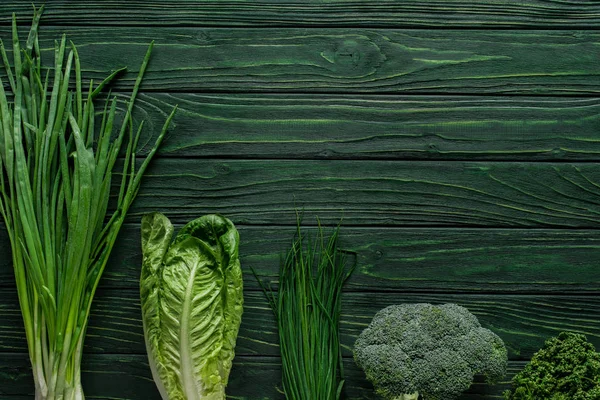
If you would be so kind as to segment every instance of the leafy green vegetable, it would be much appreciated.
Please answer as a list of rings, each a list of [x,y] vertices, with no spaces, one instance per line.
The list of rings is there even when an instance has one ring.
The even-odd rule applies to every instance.
[[[143,262],[140,284],[142,309],[145,338],[152,374],[164,400],[219,400],[225,398],[225,390],[232,365],[236,340],[241,320],[243,305],[243,280],[238,254],[239,235],[231,221],[219,215],[207,215],[190,222],[182,228],[172,242],[173,226],[165,216],[159,213],[144,215],[142,222],[142,240]]]
[[[375,390],[387,400],[415,400],[419,398],[427,400],[448,400],[456,398],[470,387],[476,374],[482,374],[490,381],[496,381],[505,375],[507,363],[507,351],[502,340],[490,330],[482,328],[476,317],[465,308],[454,304],[435,305],[427,304],[406,304],[388,306],[377,313],[370,324],[357,339],[354,348],[355,362],[365,371],[367,378],[374,384]]]
[[[283,389],[288,400],[330,400],[339,398],[344,382],[339,337],[339,329],[342,287],[353,271],[354,267],[346,268],[346,254],[338,249],[339,226],[326,240],[321,224],[314,244],[305,244],[305,237],[300,228],[300,217],[298,216],[296,234],[286,258],[280,266],[278,295],[266,288],[255,273],[266,295],[277,320],[283,369]]]
[[[548,339],[540,350],[534,354],[530,362],[512,379],[512,389],[504,393],[506,400],[536,400],[540,399],[557,400],[600,400],[600,356],[593,345],[589,343],[584,335],[567,332],[562,332],[556,337]]]
[[[163,138],[175,111],[168,118],[149,155],[137,169],[135,152],[143,126],[134,131],[131,114],[136,96],[150,56],[151,44],[143,61],[121,126],[113,141],[117,99],[112,97],[103,108],[101,126],[96,125],[95,97],[121,70],[114,72],[96,87],[91,81],[87,94],[83,93],[80,61],[76,47],[72,43],[65,61],[67,48],[65,35],[54,49],[54,71],[43,68],[38,40],[38,24],[43,11],[34,9],[33,23],[24,48],[20,44],[14,13],[12,25],[12,70],[4,44],[0,43],[0,51],[6,71],[6,81],[0,80],[0,208],[10,239],[14,271],[32,366],[37,399],[84,399],[80,379],[80,366],[84,338],[93,297],[125,216],[137,194],[142,176]],[[119,191],[113,193],[116,209],[109,219],[108,207],[113,173],[120,153],[125,153]],[[11,93],[5,93],[5,84]]]

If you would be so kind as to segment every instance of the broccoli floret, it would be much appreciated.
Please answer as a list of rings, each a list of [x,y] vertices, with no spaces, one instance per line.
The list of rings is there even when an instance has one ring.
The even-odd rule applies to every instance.
[[[505,400],[531,400],[535,399],[564,400],[600,400],[600,356],[593,345],[589,343],[584,335],[567,332],[563,332],[557,337],[548,339],[540,350],[534,354],[531,360],[520,373],[516,374],[512,381],[512,390],[505,392]]]
[[[460,394],[469,388],[475,375],[481,374],[492,382],[505,375],[507,363],[507,351],[502,340],[490,330],[482,328],[477,318],[465,308],[454,304],[435,305],[427,304],[407,304],[405,305],[393,305],[383,309],[376,314],[370,324],[355,341],[354,356],[357,365],[365,371],[367,377],[373,384],[378,394],[389,400],[449,400],[457,398]]]

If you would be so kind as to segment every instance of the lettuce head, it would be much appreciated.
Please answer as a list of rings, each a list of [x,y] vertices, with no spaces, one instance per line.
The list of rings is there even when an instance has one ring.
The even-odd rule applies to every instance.
[[[164,400],[220,400],[225,398],[225,391],[234,356],[234,350],[241,320],[243,304],[242,275],[238,254],[239,234],[231,221],[219,215],[206,215],[186,224],[173,239],[174,228],[168,218],[158,212],[143,216],[142,222],[142,244],[143,260],[140,284],[142,313],[146,346],[153,377]]]

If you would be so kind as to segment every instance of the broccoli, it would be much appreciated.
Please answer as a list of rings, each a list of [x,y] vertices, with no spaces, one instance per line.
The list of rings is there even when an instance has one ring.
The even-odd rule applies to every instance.
[[[589,343],[584,335],[567,332],[563,332],[557,337],[548,339],[540,350],[534,354],[531,360],[520,373],[516,374],[512,381],[512,390],[505,392],[505,400],[531,400],[535,399],[562,400],[600,400],[600,356],[593,345]]]
[[[507,364],[507,351],[502,340],[490,330],[482,328],[476,317],[465,308],[454,304],[435,305],[427,304],[407,304],[405,305],[393,305],[383,309],[376,314],[368,327],[359,335],[354,347],[354,357],[357,365],[365,371],[368,380],[372,382],[378,394],[389,400],[450,400],[456,398],[472,384],[474,375],[480,374],[485,376],[488,381],[496,381],[505,375]]]

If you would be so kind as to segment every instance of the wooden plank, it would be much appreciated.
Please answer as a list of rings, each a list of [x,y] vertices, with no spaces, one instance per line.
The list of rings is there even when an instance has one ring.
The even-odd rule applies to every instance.
[[[600,119],[600,98],[554,98],[435,96],[251,95],[213,95],[178,93],[156,93],[139,96],[136,113],[137,120],[147,119],[145,142],[151,142],[158,135],[166,117],[175,104],[180,105],[175,122],[159,153],[163,156],[245,158],[280,158],[454,160],[600,161],[600,141],[597,136]]]
[[[430,229],[364,228],[342,227],[341,246],[357,253],[357,267],[345,290],[352,291],[390,290],[406,292],[425,291],[475,293],[549,293],[592,294],[600,291],[600,232],[593,230],[530,230]],[[247,290],[259,290],[258,285],[251,272],[251,267],[266,279],[276,280],[280,258],[287,250],[294,232],[294,227],[264,227],[240,226],[240,254]],[[101,284],[101,288],[133,288],[138,285],[141,257],[139,226],[135,224],[126,224],[123,229],[107,267]],[[0,261],[0,287],[14,288],[12,267],[7,253]],[[9,249],[6,231],[0,230],[0,249]]]
[[[300,26],[313,27],[317,26],[438,27],[549,27],[587,28],[599,25],[600,6],[595,2],[560,2],[549,0],[535,0],[517,3],[504,0],[478,0],[474,1],[454,0],[406,0],[402,1],[384,0],[373,2],[350,0],[330,0],[326,2],[311,0],[302,2],[270,0],[253,1],[243,0],[218,0],[197,2],[192,0],[110,1],[97,1],[71,2],[67,0],[45,0],[46,8],[44,20],[46,24],[73,25],[120,25],[169,26]],[[6,0],[0,4],[0,23],[8,24],[10,13],[17,12],[23,19],[31,13],[31,6],[22,1]]]
[[[78,46],[85,78],[101,79],[117,66],[129,65],[131,72],[117,82],[117,88],[131,88],[135,75],[150,41],[157,40],[153,56],[142,91],[293,92],[411,93],[432,94],[561,94],[565,95],[596,94],[600,93],[600,60],[597,56],[600,46],[600,33],[593,31],[517,31],[447,30],[394,30],[390,31],[355,29],[240,29],[142,28],[118,27],[44,27],[40,45],[46,49],[44,57],[48,63],[52,58],[54,41],[64,31]],[[0,28],[0,37],[10,37],[8,27]]]
[[[368,226],[518,228],[599,228],[600,205],[598,198],[600,183],[600,163],[565,164],[561,163],[479,162],[330,161],[324,160],[225,160],[199,159],[157,159],[152,164],[143,180],[140,192],[128,215],[131,222],[138,222],[142,214],[159,210],[176,222],[186,222],[201,215],[218,212],[228,217],[237,225],[279,226],[295,224],[295,208],[304,208],[307,221],[313,221],[316,214],[326,224],[337,224],[342,216],[346,226]]]
[[[310,222],[316,214],[326,223],[337,223],[342,216],[346,225],[501,227],[543,227],[596,228],[600,226],[598,197],[600,177],[600,164],[577,164],[484,162],[479,163],[467,162],[446,163],[442,162],[345,161],[215,160],[191,159],[180,160],[162,159],[154,162],[143,182],[140,193],[130,212],[130,221],[138,221],[142,213],[160,210],[176,221],[184,222],[204,214],[218,212],[232,219],[236,224],[285,225],[295,224],[294,207],[303,207]]]
[[[87,399],[136,400],[160,400],[160,396],[152,379],[145,355],[91,355],[84,355],[84,362],[82,368],[82,382]],[[280,392],[281,368],[279,357],[235,357],[227,392],[229,398],[242,399],[285,399]],[[26,354],[3,354],[0,360],[0,394],[3,400],[26,400],[33,396],[33,383]],[[346,379],[342,398],[359,400],[380,399],[374,394],[372,386],[366,379],[363,372],[357,367],[351,359],[344,359],[344,370]],[[458,400],[501,399],[502,392],[507,389],[509,380],[524,367],[524,362],[510,362],[507,375],[499,384],[489,385],[478,378],[469,390]]]
[[[505,342],[512,360],[526,360],[539,348],[547,338],[565,330],[574,331],[586,334],[591,342],[600,348],[600,328],[597,323],[600,318],[600,298],[592,296],[532,295],[479,295],[457,294],[407,294],[400,292],[344,292],[341,331],[345,355],[350,357],[353,344],[357,336],[368,324],[377,311],[391,304],[428,302],[433,303],[455,302],[466,307],[478,316],[482,325],[495,331]],[[86,340],[86,352],[93,353],[145,354],[138,290],[102,290],[95,299]],[[246,291],[244,312],[236,349],[237,355],[278,355],[278,337],[274,319],[262,292]],[[26,352],[26,346],[15,292],[2,288],[0,295],[0,352]]]

